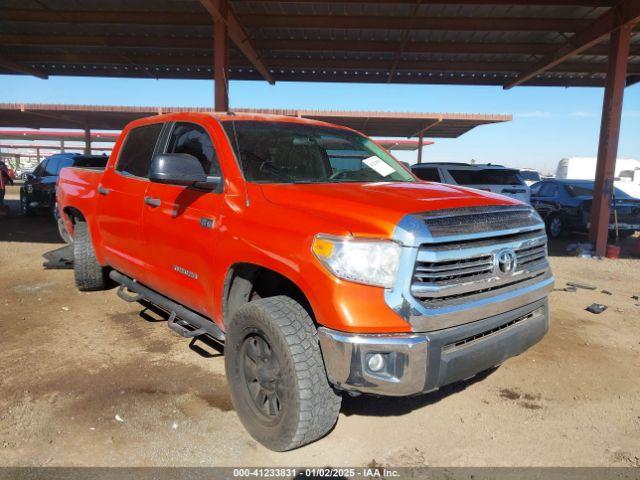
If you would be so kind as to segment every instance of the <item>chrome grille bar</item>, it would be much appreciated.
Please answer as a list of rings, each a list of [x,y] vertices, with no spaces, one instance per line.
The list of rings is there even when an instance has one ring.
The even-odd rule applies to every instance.
[[[547,258],[547,240],[543,225],[530,207],[501,207],[499,208],[462,209],[462,211],[438,212],[423,217],[432,235],[431,242],[423,244],[419,248],[410,288],[412,296],[420,300],[425,307],[441,308],[449,302],[457,303],[467,298],[493,294],[505,288],[511,288],[520,283],[529,283],[549,270]],[[504,251],[511,251],[515,256],[517,267],[506,275],[498,269],[497,255]],[[438,234],[448,237],[467,231],[482,232],[482,236],[468,236],[463,240],[438,239]],[[488,232],[488,228],[496,228],[493,236]]]

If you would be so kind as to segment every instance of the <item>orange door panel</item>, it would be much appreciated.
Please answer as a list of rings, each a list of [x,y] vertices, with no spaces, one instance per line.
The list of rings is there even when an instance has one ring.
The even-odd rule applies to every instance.
[[[115,269],[144,283],[147,277],[146,253],[148,248],[145,241],[142,222],[143,202],[149,183],[146,179],[126,177],[112,171],[105,174],[98,187],[97,220],[101,234],[104,257],[106,262]]]
[[[213,294],[214,284],[212,272],[217,255],[216,248],[218,221],[224,195],[211,190],[166,184],[151,183],[146,195],[143,217],[145,237],[149,246],[149,286],[189,307],[208,316],[212,315]],[[188,154],[197,159],[207,175],[221,177],[221,170],[211,134],[204,125],[197,122],[184,121],[169,124],[165,151],[169,154]]]
[[[147,283],[150,287],[195,310],[208,316],[212,314],[211,310],[214,284],[212,264],[216,258],[217,229],[222,201],[222,195],[212,192],[177,186],[152,183],[147,192],[143,215],[149,258]]]

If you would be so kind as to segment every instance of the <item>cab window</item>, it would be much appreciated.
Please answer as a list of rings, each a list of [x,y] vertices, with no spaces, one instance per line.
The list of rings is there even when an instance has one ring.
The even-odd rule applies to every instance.
[[[442,182],[437,168],[428,167],[428,168],[417,167],[412,170],[415,175],[422,180],[434,182]]]
[[[219,163],[215,148],[209,135],[202,126],[196,124],[180,122],[175,124],[170,137],[167,149],[167,153],[180,153],[189,154],[197,158],[200,162],[206,174],[212,176],[220,176],[221,172]]]
[[[162,123],[157,123],[134,128],[130,131],[125,140],[119,155],[116,170],[126,174],[138,177],[147,177],[150,163],[162,128]]]
[[[550,183],[545,183],[540,189],[538,193],[539,196],[544,197],[552,197],[556,196],[557,192],[557,185],[549,182]]]
[[[54,171],[54,175],[59,175],[62,168],[73,166],[74,162],[74,158],[72,157],[60,157],[60,158],[55,167]]]
[[[51,176],[56,175],[56,169],[60,162],[59,163],[60,158],[54,156],[49,158],[43,168],[44,169],[42,175],[43,176]]]

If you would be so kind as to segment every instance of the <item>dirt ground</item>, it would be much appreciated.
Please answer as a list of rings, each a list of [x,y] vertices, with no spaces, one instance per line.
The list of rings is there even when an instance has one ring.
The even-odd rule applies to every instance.
[[[272,453],[251,439],[241,425],[231,405],[221,355],[208,348],[212,355],[204,356],[161,323],[140,317],[141,307],[118,300],[114,291],[80,294],[74,287],[72,270],[44,270],[42,254],[62,246],[52,221],[46,216],[18,217],[17,188],[7,192],[13,215],[0,221],[0,466],[235,466],[239,465],[344,466],[388,465],[398,466],[640,466],[640,305],[630,297],[640,294],[640,260],[596,260],[555,256],[551,259],[559,288],[572,279],[597,284],[598,290],[558,291],[551,294],[552,323],[549,334],[535,347],[482,378],[455,385],[431,394],[405,399],[345,398],[337,426],[327,437],[311,445],[288,453]],[[597,316],[583,309],[594,301],[609,305],[609,309]]]

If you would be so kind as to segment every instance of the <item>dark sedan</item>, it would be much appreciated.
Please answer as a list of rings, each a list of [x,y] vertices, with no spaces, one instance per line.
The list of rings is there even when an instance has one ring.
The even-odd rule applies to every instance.
[[[84,155],[76,153],[61,153],[46,158],[36,167],[32,173],[28,173],[25,181],[20,190],[20,200],[21,210],[23,214],[29,214],[34,211],[41,210],[49,210],[56,217],[55,206],[55,195],[56,185],[59,173],[62,168],[70,166],[78,166],[90,168],[105,168],[108,158],[106,155]]]
[[[579,180],[555,179],[540,181],[531,186],[531,203],[545,221],[549,237],[558,238],[568,231],[578,231],[585,232],[589,230],[594,184],[593,180]],[[632,197],[618,188],[614,188],[609,229],[614,231],[617,223],[618,232],[622,236],[628,236],[640,229],[640,199]]]

